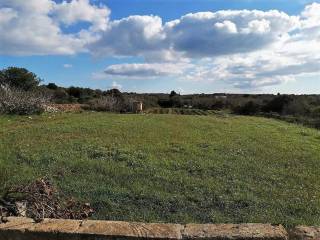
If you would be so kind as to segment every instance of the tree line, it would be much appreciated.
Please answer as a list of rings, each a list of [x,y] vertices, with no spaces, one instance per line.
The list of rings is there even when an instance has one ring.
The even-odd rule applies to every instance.
[[[145,108],[187,108],[207,110],[216,110],[227,111],[231,113],[245,115],[254,115],[277,118],[292,122],[302,123],[311,126],[320,128],[320,95],[257,94],[226,94],[222,93],[206,94],[197,94],[181,95],[172,90],[170,94],[162,93],[145,93],[121,92],[117,89],[104,90],[78,87],[73,86],[69,87],[58,86],[54,83],[42,84],[43,81],[35,74],[23,68],[10,67],[0,71],[0,105],[3,111],[5,99],[9,94],[12,99],[15,94],[19,100],[26,99],[35,104],[30,108],[34,108],[43,104],[43,102],[49,102],[59,104],[71,104],[75,103],[82,104],[87,109],[99,111],[107,111],[126,112],[130,111],[130,103],[133,101],[142,101]],[[15,108],[12,105],[19,103],[11,103],[11,108]],[[26,110],[21,113],[31,113]],[[33,112],[42,112],[39,109]]]

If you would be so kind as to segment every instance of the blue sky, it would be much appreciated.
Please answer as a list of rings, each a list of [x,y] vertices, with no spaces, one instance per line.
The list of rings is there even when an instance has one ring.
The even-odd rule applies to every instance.
[[[231,9],[237,10],[242,9],[252,9],[265,10],[277,9],[285,12],[289,14],[299,14],[303,10],[304,6],[315,1],[291,0],[195,0],[123,0],[109,0],[107,1],[95,1],[98,2],[104,3],[111,8],[112,12],[111,17],[114,19],[118,19],[126,17],[130,15],[148,15],[152,14],[161,16],[166,21],[176,19],[183,15],[189,13],[209,11],[213,11]]]
[[[320,48],[320,22],[319,1],[287,0],[131,0],[74,0],[66,2],[49,0],[30,0],[29,7],[24,0],[3,0],[0,4],[0,69],[12,66],[24,67],[34,72],[43,79],[45,83],[54,82],[62,86],[79,86],[104,89],[117,87],[124,91],[147,92],[168,92],[173,89],[183,93],[238,92],[251,93],[320,93],[320,56],[314,52]],[[34,20],[20,23],[18,17]],[[215,14],[221,10],[234,10],[227,13]],[[144,16],[139,18],[129,17],[134,15]],[[210,14],[196,14],[200,12],[210,12]],[[18,32],[25,36],[14,36]],[[254,13],[255,9],[260,10],[259,14]],[[182,17],[191,13],[195,13],[188,17]],[[269,10],[278,10],[277,14]],[[174,24],[166,24],[175,20]],[[2,28],[1,18],[4,22]]]

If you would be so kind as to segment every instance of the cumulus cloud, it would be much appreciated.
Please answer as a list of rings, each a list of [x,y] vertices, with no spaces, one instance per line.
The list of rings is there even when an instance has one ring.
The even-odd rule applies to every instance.
[[[154,16],[130,16],[130,17],[115,21],[111,22],[107,30],[102,34],[101,38],[90,46],[91,51],[98,55],[103,55],[130,56],[137,56],[146,53],[150,52],[151,53],[156,51],[161,50],[164,38],[164,34],[163,30],[162,21],[160,17]]]
[[[0,54],[7,55],[36,55],[59,54],[74,54],[80,52],[85,51],[85,45],[94,39],[93,31],[98,29],[102,30],[106,28],[106,23],[109,11],[106,7],[92,7],[87,0],[73,0],[70,2],[63,2],[58,4],[52,0],[1,0],[0,5]],[[88,29],[83,29],[76,33],[70,34],[64,33],[61,28],[61,23],[72,24],[80,20],[89,22],[92,26]],[[79,9],[73,12],[73,8]],[[56,17],[60,18],[57,21]]]
[[[186,15],[179,19],[166,24],[165,29],[169,40],[172,45],[174,50],[183,52],[190,57],[208,57],[246,52],[250,52],[265,48],[279,41],[287,34],[299,25],[298,17],[288,15],[278,11],[270,11],[266,12],[253,10],[254,11],[243,10],[241,11],[219,11],[214,13],[210,12],[205,12]]]
[[[135,56],[143,55],[148,63],[140,64],[122,64],[110,66],[105,70],[105,74],[118,77],[135,78],[152,78],[162,76],[171,76],[181,80],[196,81],[223,81],[237,88],[252,88],[257,89],[267,86],[276,85],[294,80],[299,76],[307,74],[320,74],[320,29],[319,12],[320,4],[315,3],[306,7],[300,16],[292,16],[275,10],[266,12],[253,10],[206,12],[187,14],[179,19],[162,24],[158,17],[149,16],[147,21],[142,17],[135,16],[117,21],[98,42],[92,50],[105,49],[104,54],[113,54]],[[155,26],[151,35],[153,40],[148,39],[145,29],[149,29]],[[112,35],[118,35],[119,43],[112,39]],[[124,29],[139,29],[131,32]],[[183,64],[183,62],[192,62],[192,64]]]
[[[194,69],[185,76],[185,79],[192,81],[222,81],[236,88],[257,89],[273,85],[294,81],[296,77],[311,74],[320,74],[320,58],[307,59],[298,57],[298,58],[269,50],[265,51],[254,52],[247,54],[238,54],[207,59],[195,65]]]
[[[282,12],[276,11],[267,11],[269,12],[241,10],[243,11],[231,11],[205,12],[184,15],[179,19],[172,21],[163,24],[161,18],[156,16],[133,16],[115,21],[111,22],[108,28],[102,35],[99,40],[90,46],[91,51],[99,55],[146,56],[160,52],[168,51],[184,53],[188,57],[193,58],[198,57],[207,57],[254,51],[269,46],[283,38],[291,31],[299,26],[299,18],[295,16],[290,16]]]
[[[182,74],[184,69],[188,66],[182,63],[178,64],[164,63],[149,63],[151,64],[144,63],[140,63],[138,64],[123,64],[111,65],[106,68],[104,72],[105,74],[118,77],[137,77],[141,78],[156,77],[162,76],[177,75]]]
[[[99,7],[90,4],[89,0],[73,0],[70,2],[63,1],[61,4],[54,4],[54,8],[53,10],[55,18],[59,21],[67,25],[71,25],[76,23],[80,21],[83,21],[92,23],[92,30],[106,30],[107,28],[108,19],[110,12],[108,8],[104,6]]]
[[[313,4],[306,6],[306,7],[302,13],[301,15],[303,19],[302,21],[302,25],[304,28],[319,27],[320,25],[320,4],[318,3],[313,3]]]
[[[153,78],[170,77],[185,81],[222,81],[235,87],[242,88],[259,88],[294,80],[299,76],[307,74],[319,74],[320,58],[320,3],[314,3],[306,6],[301,14],[294,16],[275,10],[269,11],[247,10],[227,10],[223,11],[190,13],[172,21],[164,22],[157,16],[130,16],[116,20],[109,20],[110,10],[104,5],[94,5],[92,1],[86,0],[79,0],[63,1],[59,3],[52,0],[1,0],[0,5],[0,55],[29,55],[72,54],[87,52],[93,55],[103,57],[139,57],[144,63],[121,64],[108,66],[103,73],[95,74],[100,78],[110,77],[123,78]],[[82,22],[86,22],[90,24],[76,25],[81,29],[73,33],[67,33],[64,29]]]

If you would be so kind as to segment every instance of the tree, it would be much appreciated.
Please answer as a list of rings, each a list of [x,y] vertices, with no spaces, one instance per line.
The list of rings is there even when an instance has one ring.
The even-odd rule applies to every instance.
[[[0,76],[0,85],[5,85],[19,89],[23,90],[28,91],[38,86],[41,81],[39,77],[35,74],[31,72],[24,68],[13,67],[9,67],[9,68],[2,70]]]
[[[254,115],[260,112],[261,108],[261,106],[257,103],[253,101],[248,101],[248,102],[241,106],[236,107],[234,110],[236,113],[246,115]]]
[[[291,102],[293,101],[293,97],[288,95],[278,95],[275,97],[263,107],[263,111],[266,112],[275,112],[281,114],[282,114],[283,111],[285,107],[286,106]]]
[[[114,88],[106,91],[107,95],[110,95],[114,97],[122,97],[122,94],[120,90],[118,89]]]
[[[1,86],[4,82],[4,75],[3,71],[0,71],[0,84]]]
[[[178,94],[174,91],[175,90],[171,91],[169,96],[170,98],[176,96]]]
[[[58,88],[58,86],[54,83],[49,83],[47,86],[47,88],[53,90],[57,90]]]
[[[77,87],[75,87],[71,86],[71,87],[67,89],[68,94],[73,97],[78,98],[82,97],[81,96],[82,91],[81,88]]]

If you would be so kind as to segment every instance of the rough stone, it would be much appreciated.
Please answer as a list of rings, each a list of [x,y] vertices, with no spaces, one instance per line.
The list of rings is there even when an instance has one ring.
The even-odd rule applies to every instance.
[[[140,239],[163,240],[167,239],[170,240],[288,240],[287,233],[282,226],[275,226],[268,224],[189,224],[184,226],[177,224],[144,223],[109,221],[78,220],[46,219],[36,224],[32,219],[15,217],[8,217],[5,222],[0,224],[0,240],[105,240],[116,239],[131,240]],[[297,234],[303,232],[306,236],[317,237],[315,238],[294,238],[297,239],[318,239],[319,230],[311,228],[312,232],[301,227],[296,230]]]
[[[153,239],[181,239],[181,231],[183,227],[178,224],[152,224],[128,222],[106,221],[84,221],[78,232],[83,233],[89,234],[93,232],[98,234],[111,236],[112,237],[119,237]]]
[[[86,220],[88,221],[75,220],[45,219],[39,223],[35,223],[32,219],[8,217],[8,222],[0,224],[0,239],[13,240],[58,240],[62,239],[75,240],[81,239],[85,240],[124,239],[147,239],[160,240],[164,239],[177,240],[182,240],[181,232],[184,226],[177,224],[156,224],[136,223],[107,221],[100,221]]]
[[[295,240],[320,240],[320,227],[314,227],[302,226],[298,226],[296,227],[290,231],[289,230],[290,239]]]
[[[187,224],[183,234],[184,239],[190,239],[195,240],[199,239],[204,240],[233,240],[237,239],[246,240],[264,240],[287,240],[288,238],[286,230],[281,226],[274,226],[270,224]]]

